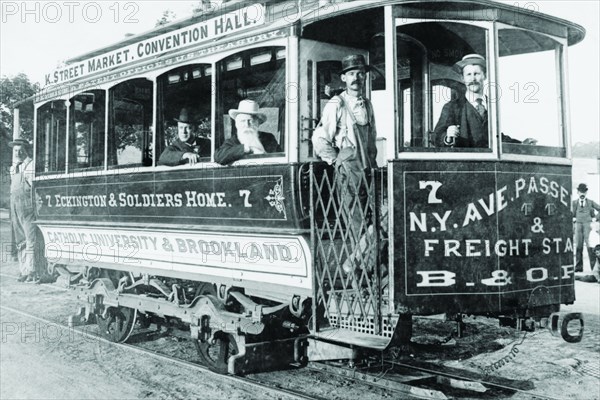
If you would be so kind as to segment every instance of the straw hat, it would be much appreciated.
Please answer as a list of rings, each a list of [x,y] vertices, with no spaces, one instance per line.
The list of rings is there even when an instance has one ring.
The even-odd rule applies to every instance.
[[[231,109],[227,112],[231,118],[235,120],[238,114],[246,114],[256,116],[261,124],[267,120],[267,116],[263,113],[259,113],[259,106],[257,102],[249,99],[245,99],[240,102],[237,109]]]

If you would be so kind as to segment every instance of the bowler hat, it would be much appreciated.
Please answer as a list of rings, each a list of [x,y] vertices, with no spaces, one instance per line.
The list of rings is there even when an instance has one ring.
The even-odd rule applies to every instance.
[[[588,187],[587,186],[585,183],[580,183],[577,188],[577,191],[582,192],[586,192],[588,191]]]
[[[9,147],[13,147],[16,145],[22,146],[29,147],[31,146],[29,142],[26,139],[18,138],[8,143]]]
[[[358,54],[356,55],[351,55],[347,56],[342,59],[342,69],[340,74],[344,74],[350,70],[362,68],[366,71],[370,71],[370,66],[366,64],[365,59],[363,55]]]
[[[259,106],[257,102],[249,99],[241,100],[237,109],[231,109],[227,112],[231,118],[235,120],[236,116],[239,114],[246,114],[256,116],[261,124],[267,120],[267,116],[263,113],[259,113]]]
[[[456,68],[461,71],[467,65],[478,65],[484,68],[486,68],[486,61],[484,57],[478,54],[468,54],[463,57],[461,61],[458,61],[455,65]]]
[[[174,118],[174,120],[178,122],[190,124],[194,123],[194,121],[187,108],[183,107],[185,108],[182,108],[180,113],[179,118]]]

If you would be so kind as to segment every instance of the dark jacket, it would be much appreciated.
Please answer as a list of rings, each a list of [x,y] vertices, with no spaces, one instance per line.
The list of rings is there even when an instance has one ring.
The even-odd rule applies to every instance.
[[[230,164],[245,157],[244,145],[240,143],[236,135],[234,135],[226,140],[220,148],[215,152],[215,161],[223,165]],[[264,148],[267,153],[273,153],[282,151],[273,134],[265,132],[259,132],[259,139]]]
[[[445,105],[442,110],[441,115],[434,130],[436,147],[445,147],[444,138],[445,140],[447,128],[452,125],[460,125],[460,137],[456,137],[455,147],[466,147],[487,148],[489,145],[488,122],[488,118],[482,118],[472,104],[468,102],[465,97],[459,97],[458,99],[452,100]]]
[[[187,159],[182,159],[183,154],[188,152],[197,153],[201,157],[210,157],[211,149],[211,143],[210,139],[195,137],[194,141],[192,145],[186,142],[182,142],[181,140],[177,139],[163,151],[160,156],[158,164],[160,165],[175,166],[187,163]]]

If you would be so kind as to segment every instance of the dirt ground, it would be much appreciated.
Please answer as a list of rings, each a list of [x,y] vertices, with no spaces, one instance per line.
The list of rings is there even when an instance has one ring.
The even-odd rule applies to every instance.
[[[226,399],[243,400],[260,398],[271,399],[281,398],[268,391],[259,391],[251,386],[237,385],[233,388],[230,381],[219,375],[208,371],[187,370],[182,367],[144,355],[117,348],[95,338],[91,334],[96,327],[91,325],[90,335],[81,335],[61,326],[65,323],[67,315],[76,310],[65,291],[46,286],[39,286],[13,283],[14,279],[5,273],[6,267],[4,263],[0,277],[0,319],[2,326],[0,349],[0,399],[213,399]],[[55,322],[49,323],[30,317],[14,310],[23,310],[27,313]]]
[[[75,308],[66,291],[58,286],[39,286],[14,282],[18,267],[4,255],[0,269],[0,321],[2,327],[0,349],[0,399],[221,399],[248,399],[281,398],[272,393],[241,384],[234,387],[224,377],[208,372],[192,371],[140,354],[126,352],[93,339],[23,315],[19,310],[63,324]],[[576,282],[577,302],[562,310],[583,313],[585,321],[584,339],[579,343],[568,343],[544,330],[527,333],[499,326],[497,320],[485,318],[467,318],[464,338],[450,337],[457,325],[437,319],[415,319],[414,347],[398,353],[399,359],[417,359],[480,372],[493,369],[492,375],[530,382],[532,389],[528,392],[509,393],[501,398],[520,399],[543,398],[536,395],[557,399],[600,399],[600,284]],[[360,398],[366,400],[391,397],[379,389],[365,389],[365,385],[344,379],[329,380],[309,370],[273,372],[268,379],[284,382],[291,387],[311,387],[324,397],[332,399]],[[175,338],[161,337],[151,342],[147,347],[167,349],[178,344]],[[7,220],[1,220],[2,241],[6,244]],[[471,398],[492,398],[484,394],[474,393]],[[192,356],[194,352],[187,352],[183,358]],[[505,357],[505,365],[496,364]]]

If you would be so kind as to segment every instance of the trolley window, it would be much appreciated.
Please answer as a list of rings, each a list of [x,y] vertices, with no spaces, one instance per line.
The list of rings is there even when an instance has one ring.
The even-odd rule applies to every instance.
[[[65,173],[66,161],[65,157],[66,151],[66,106],[64,100],[57,100],[46,103],[37,110],[37,121],[36,172],[41,174],[54,173]]]
[[[104,163],[105,149],[105,104],[106,96],[104,90],[93,90],[76,95],[70,99],[69,122],[69,171],[74,171],[86,169],[94,169],[103,167]]]
[[[435,147],[435,151],[452,151],[487,152],[491,151],[491,141],[490,126],[487,113],[492,104],[489,94],[487,70],[488,50],[488,31],[481,27],[463,23],[445,22],[405,23],[403,19],[397,19],[397,63],[399,126],[399,141],[401,150],[408,151]],[[465,83],[471,81],[467,72],[463,77],[463,71],[457,64],[465,55],[476,54],[482,56],[486,61],[479,72],[484,79],[479,86],[482,90],[481,96],[484,100],[485,111],[476,116],[474,99],[470,99]],[[456,126],[462,139],[454,145],[447,145],[446,136],[449,126]]]
[[[153,89],[153,83],[143,78],[138,78],[121,83],[110,89],[109,94],[109,122],[108,161],[109,167],[142,166],[152,165],[152,121],[153,109],[152,105]]]
[[[157,147],[157,156],[161,155],[164,150],[178,138],[178,130],[177,123],[183,112],[185,120],[190,122],[193,134],[196,138],[194,145],[200,157],[209,160],[211,153],[211,121],[212,113],[211,106],[213,89],[211,85],[212,69],[211,64],[194,64],[180,67],[167,72],[158,77],[158,97],[157,124],[158,128]]]
[[[321,119],[323,110],[328,101],[345,90],[347,85],[341,80],[341,60],[348,55],[357,54],[363,55],[370,67],[366,82],[364,94],[371,100],[377,131],[377,165],[384,165],[387,158],[386,139],[393,134],[387,128],[394,125],[395,106],[391,99],[393,92],[393,86],[386,82],[386,62],[384,6],[347,13],[325,19],[319,19],[303,27],[300,51],[300,71],[301,75],[300,84],[302,100],[300,106],[303,135],[310,137]],[[301,142],[301,146],[305,146],[307,156],[312,156],[312,141]]]
[[[501,84],[498,96],[500,111],[500,128],[504,138],[511,137],[510,141],[503,141],[503,151],[507,153],[527,154],[564,157],[565,153],[561,100],[560,79],[562,52],[562,46],[554,40],[543,34],[512,28],[498,29],[498,47],[499,51],[498,72]]]
[[[253,49],[238,53],[224,59],[217,64],[217,69],[219,73],[217,77],[217,118],[216,131],[217,139],[215,148],[219,148],[225,141],[236,134],[235,123],[228,114],[228,110],[237,109],[241,100],[247,99],[256,101],[260,107],[259,111],[267,116],[266,121],[259,126],[259,131],[268,133],[273,135],[282,151],[285,147],[285,93],[286,49],[282,46],[274,46]],[[251,155],[246,158],[267,157],[274,153],[261,155]]]

